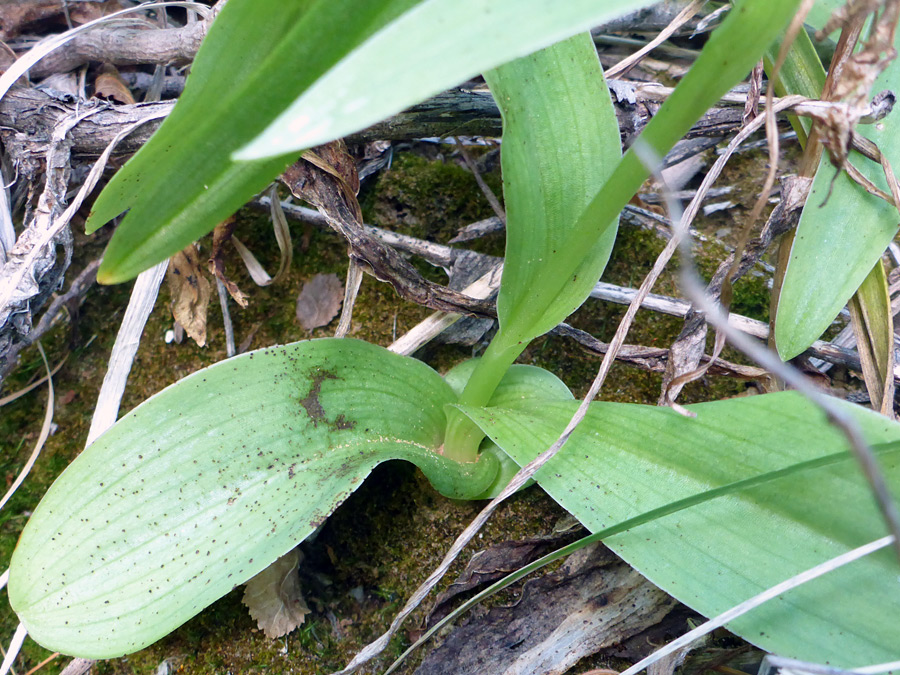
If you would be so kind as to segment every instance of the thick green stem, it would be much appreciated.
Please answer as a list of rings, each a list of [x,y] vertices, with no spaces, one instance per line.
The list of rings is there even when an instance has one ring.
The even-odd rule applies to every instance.
[[[527,345],[527,341],[515,341],[511,343],[505,339],[502,329],[494,338],[481,358],[466,385],[459,399],[459,403],[463,405],[483,406],[487,405],[496,388],[512,364]],[[448,412],[448,420],[444,443],[444,456],[459,462],[473,462],[478,460],[478,449],[484,435],[480,428],[460,411],[453,409]]]

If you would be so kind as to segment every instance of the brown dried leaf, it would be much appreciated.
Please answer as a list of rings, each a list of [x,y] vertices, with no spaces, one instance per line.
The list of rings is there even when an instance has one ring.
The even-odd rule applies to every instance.
[[[124,104],[133,104],[136,102],[130,90],[121,77],[118,70],[112,65],[108,64],[104,64],[95,80],[95,97]]]
[[[299,578],[297,571],[300,559],[298,550],[294,549],[277,560],[247,582],[242,601],[248,607],[250,614],[267,637],[274,639],[288,634],[304,622],[306,614],[310,613],[301,592]]]
[[[249,304],[246,296],[233,281],[229,279],[225,271],[224,251],[226,243],[231,240],[235,223],[233,215],[215,227],[213,237],[212,252],[207,263],[210,273],[221,281],[232,298],[242,307],[246,308]]]
[[[182,325],[189,336],[201,347],[206,345],[207,313],[210,297],[210,285],[201,270],[199,258],[196,247],[192,244],[171,258],[168,269],[167,278],[172,301],[172,310],[175,320]]]
[[[336,274],[318,274],[304,285],[298,297],[296,307],[296,316],[302,327],[308,331],[328,324],[337,314],[342,303],[343,295],[343,285]]]

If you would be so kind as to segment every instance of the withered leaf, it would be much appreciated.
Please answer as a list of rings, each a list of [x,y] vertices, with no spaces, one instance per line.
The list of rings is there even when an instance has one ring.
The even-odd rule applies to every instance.
[[[310,613],[302,595],[297,571],[300,559],[298,549],[293,549],[247,582],[242,601],[248,607],[250,614],[267,637],[274,639],[288,634],[304,622],[306,614]]]
[[[207,321],[207,313],[210,297],[210,284],[203,274],[200,265],[199,256],[193,243],[170,259],[167,275],[168,284],[172,298],[172,310],[175,320],[182,325],[189,336],[201,347],[206,345]]]
[[[209,271],[222,282],[231,297],[242,307],[247,307],[249,303],[246,296],[232,280],[228,278],[225,270],[224,249],[227,242],[231,240],[235,224],[233,215],[216,226],[213,235],[212,251],[208,263]]]
[[[336,274],[318,274],[304,285],[298,297],[296,307],[296,316],[302,327],[308,331],[327,325],[337,314],[343,301],[343,285]]]
[[[134,104],[135,100],[129,88],[122,79],[118,70],[113,66],[109,64],[104,64],[95,80],[94,87],[95,97],[103,99],[113,101],[124,104]]]

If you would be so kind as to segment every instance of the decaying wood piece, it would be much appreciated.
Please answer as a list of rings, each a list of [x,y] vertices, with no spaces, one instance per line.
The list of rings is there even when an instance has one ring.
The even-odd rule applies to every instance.
[[[20,166],[19,176],[25,178],[36,177],[42,168],[43,157],[52,141],[53,130],[64,120],[71,120],[76,113],[94,112],[71,126],[66,139],[72,154],[90,159],[98,157],[118,134],[141,120],[148,121],[122,140],[117,152],[130,154],[138,150],[150,137],[162,121],[152,120],[168,113],[174,106],[174,101],[131,105],[115,105],[99,100],[61,100],[37,89],[18,87],[8,92],[0,102],[0,138],[8,155]]]
[[[41,307],[53,292],[60,287],[72,256],[72,236],[66,220],[60,218],[66,206],[66,196],[71,172],[69,131],[82,116],[70,116],[58,124],[52,135],[45,157],[45,183],[32,219],[9,252],[7,261],[0,269],[0,371],[6,370],[8,356],[16,345],[25,341],[32,329],[33,312]],[[62,249],[62,256],[58,256],[58,249]]]
[[[316,206],[325,217],[330,225],[348,241],[350,258],[369,274],[392,285],[401,297],[432,309],[489,317],[494,311],[492,302],[472,298],[424,279],[414,267],[392,248],[379,241],[364,228],[355,193],[359,189],[352,158],[343,150],[343,143],[338,142],[317,148],[315,152],[304,153],[304,159],[288,168],[280,178],[295,196]]]
[[[557,675],[565,672],[583,658],[622,642],[662,620],[677,603],[600,545],[594,544],[572,555],[560,570],[525,584],[521,600],[509,607],[495,607],[459,627],[438,647],[430,652],[417,671],[417,675],[461,675],[489,673],[508,675]]]
[[[70,71],[89,62],[101,62],[118,65],[161,64],[186,65],[192,61],[208,29],[208,21],[200,21],[177,28],[161,28],[149,22],[131,19],[98,26],[76,37],[44,58],[29,71],[31,79],[38,78],[54,73]]]
[[[16,87],[0,100],[0,136],[12,158],[28,157],[45,152],[53,129],[60,120],[88,106],[99,106],[96,113],[71,129],[72,153],[90,158],[98,156],[120,131],[139,120],[155,118],[167,113],[174,107],[174,101],[120,105],[55,97],[39,89]],[[500,136],[502,131],[499,110],[488,92],[452,89],[346,138],[349,144],[383,140],[404,140],[452,136]],[[686,140],[706,138],[707,143],[698,147],[679,145],[679,152],[686,156],[699,152],[740,127],[742,111],[738,106],[711,108],[685,136]],[[661,97],[635,97],[633,102],[626,94],[615,106],[622,136],[627,142],[644,128],[660,105]],[[161,122],[149,121],[120,143],[116,153],[130,154],[138,150],[149,138]]]

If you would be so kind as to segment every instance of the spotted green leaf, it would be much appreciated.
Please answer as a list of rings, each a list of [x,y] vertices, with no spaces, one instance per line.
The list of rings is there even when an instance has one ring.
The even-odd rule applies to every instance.
[[[594,533],[672,502],[783,469],[785,476],[670,514],[605,540],[609,546],[658,586],[706,616],[715,616],[769,587],[849,549],[884,536],[886,528],[863,477],[847,453],[846,439],[828,423],[821,410],[795,393],[782,393],[687,406],[697,417],[687,418],[668,408],[597,402],[560,452],[534,476],[538,484]],[[897,558],[891,551],[882,551],[786,594],[728,625],[729,629],[767,651],[815,662],[847,667],[896,660],[900,655],[900,622],[887,620],[900,604]],[[521,465],[551,445],[576,411],[576,402],[547,403],[465,410],[493,440]],[[894,444],[878,458],[895,496],[900,491],[900,425],[870,411],[847,404],[871,444]],[[817,470],[800,473],[805,462]]]

